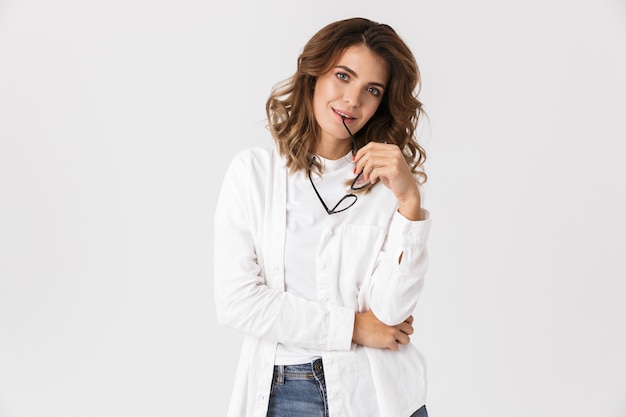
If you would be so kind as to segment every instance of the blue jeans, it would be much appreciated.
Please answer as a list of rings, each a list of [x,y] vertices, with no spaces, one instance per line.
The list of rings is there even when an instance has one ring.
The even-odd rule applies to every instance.
[[[410,417],[428,417],[428,413],[427,412],[426,407],[425,405],[413,413]]]
[[[267,417],[328,417],[327,395],[322,363],[320,358],[311,363],[285,366],[281,365],[275,366]]]
[[[267,417],[329,417],[328,408],[327,393],[322,361],[320,358],[310,363],[285,366],[281,365],[275,366],[269,402]],[[410,417],[429,417],[424,406],[413,413]]]

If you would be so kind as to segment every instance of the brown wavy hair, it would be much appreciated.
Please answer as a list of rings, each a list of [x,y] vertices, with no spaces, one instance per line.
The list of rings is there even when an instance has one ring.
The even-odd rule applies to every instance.
[[[418,97],[420,86],[420,72],[413,54],[405,43],[390,26],[362,18],[351,18],[331,23],[321,29],[308,41],[298,59],[296,72],[293,76],[274,86],[266,104],[266,111],[270,131],[290,172],[309,169],[310,155],[317,145],[320,135],[320,128],[315,119],[313,109],[313,90],[317,79],[332,69],[347,48],[357,45],[364,45],[386,62],[389,70],[389,82],[376,112],[370,119],[354,136],[359,148],[371,141],[392,143],[399,146],[408,164],[420,183],[424,183],[428,177],[422,168],[427,155],[416,139],[417,122],[425,115],[422,104]]]

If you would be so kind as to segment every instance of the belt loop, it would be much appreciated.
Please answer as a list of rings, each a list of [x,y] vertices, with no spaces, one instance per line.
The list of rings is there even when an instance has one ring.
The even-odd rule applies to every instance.
[[[274,378],[277,384],[282,385],[284,385],[285,378],[285,374],[284,369],[285,369],[284,365],[276,365],[274,368]]]
[[[324,376],[323,363],[321,358],[316,360],[315,360],[312,365],[313,365],[313,370],[315,374],[318,378],[320,378]]]

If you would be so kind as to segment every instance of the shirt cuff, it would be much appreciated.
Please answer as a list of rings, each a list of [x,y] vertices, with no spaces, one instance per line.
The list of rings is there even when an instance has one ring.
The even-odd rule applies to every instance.
[[[388,247],[393,248],[401,246],[404,241],[409,245],[422,245],[426,243],[429,234],[431,223],[430,211],[422,208],[421,213],[423,220],[413,221],[409,220],[397,211],[391,221],[388,237]]]
[[[351,349],[352,337],[354,329],[354,325],[355,313],[352,309],[340,306],[329,305],[330,312],[329,317],[329,321],[328,336],[325,350],[330,351],[347,351]]]

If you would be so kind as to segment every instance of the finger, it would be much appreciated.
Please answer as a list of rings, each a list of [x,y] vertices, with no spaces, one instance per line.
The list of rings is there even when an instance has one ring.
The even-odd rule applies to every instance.
[[[389,150],[384,147],[394,146],[396,145],[387,145],[375,142],[370,142],[356,152],[354,159],[356,166],[358,172],[365,169],[367,164],[371,167],[385,163],[382,161],[389,158]]]
[[[410,324],[412,324],[414,320],[414,318],[412,315],[408,317],[405,321],[406,322]]]
[[[407,334],[400,332],[397,337],[396,340],[397,343],[406,345],[406,344],[410,343],[410,338]]]
[[[410,323],[404,322],[397,326],[397,328],[398,330],[403,333],[409,335],[413,334],[414,330],[413,326]]]
[[[378,163],[373,160],[369,160],[363,168],[363,172],[364,178],[368,180],[373,184],[380,180],[384,175],[384,165],[380,165],[380,160]]]
[[[385,155],[368,155],[362,166],[362,169],[365,175],[372,181],[385,177],[391,179],[397,177],[399,173],[398,162],[393,159],[388,157]]]

